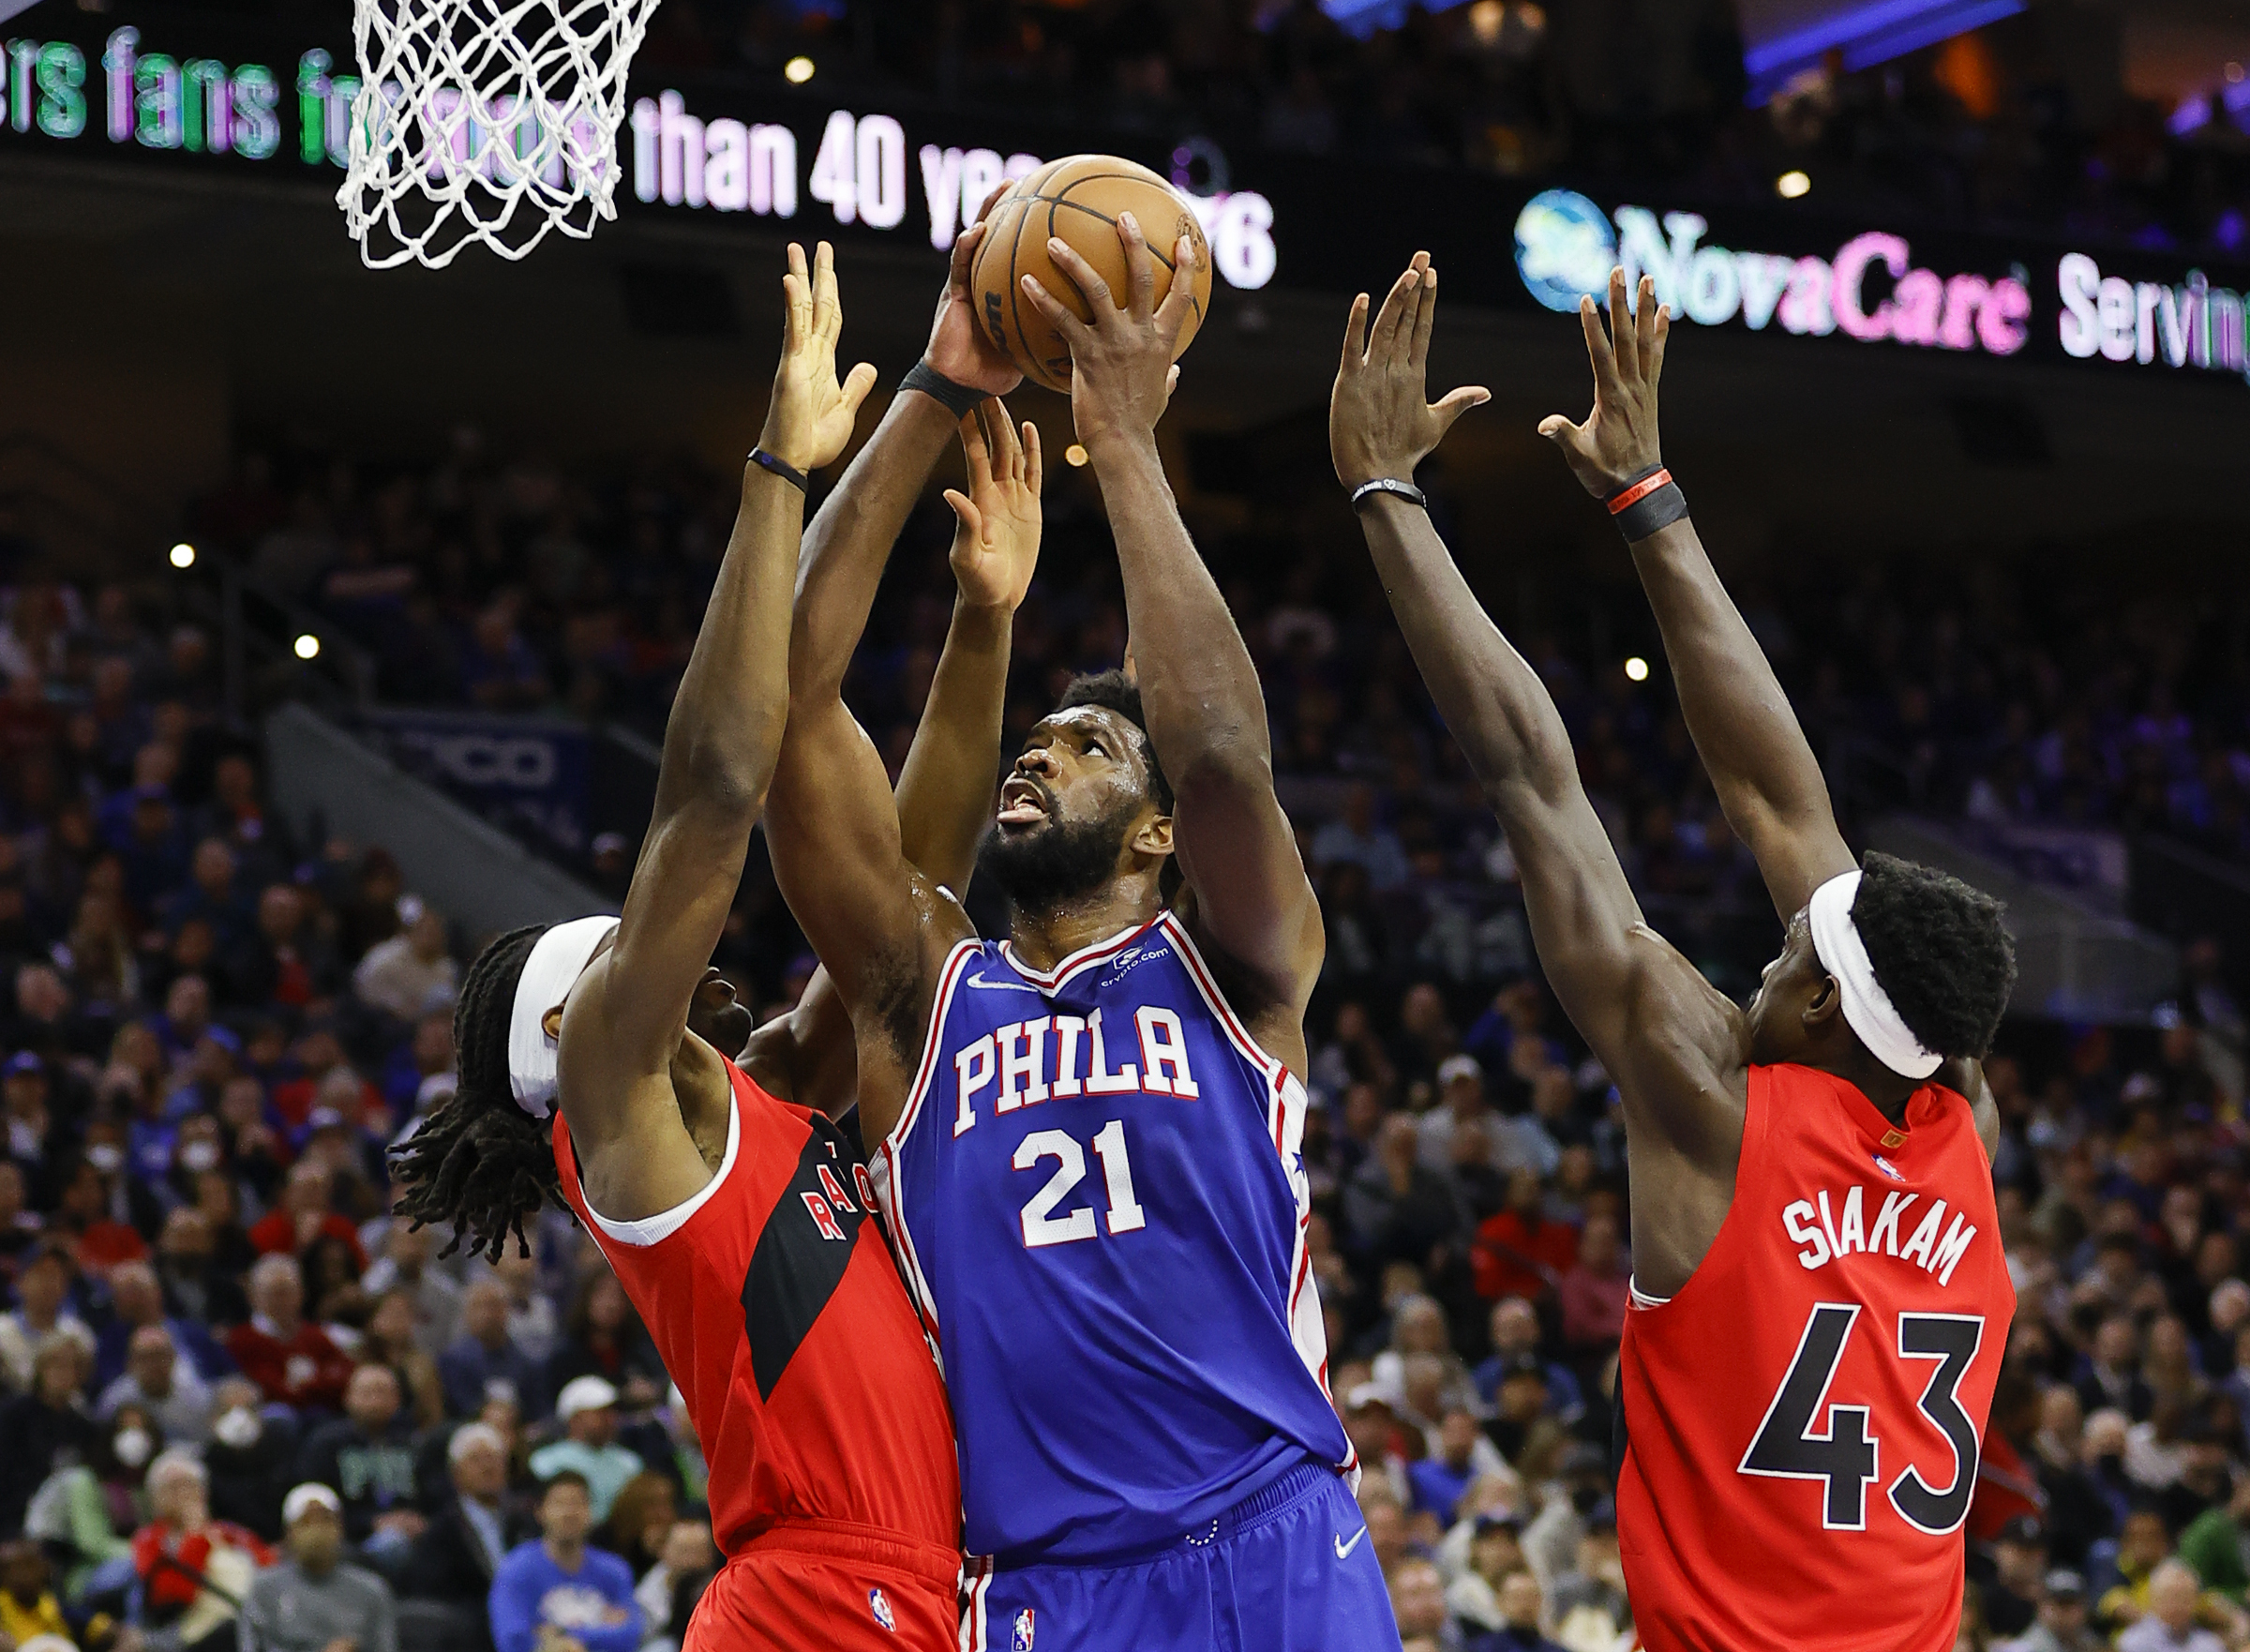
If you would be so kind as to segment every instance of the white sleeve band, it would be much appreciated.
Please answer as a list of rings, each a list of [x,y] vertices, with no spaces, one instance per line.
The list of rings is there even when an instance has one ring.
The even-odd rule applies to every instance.
[[[1812,894],[1808,910],[1811,937],[1818,960],[1838,984],[1841,1007],[1848,1024],[1872,1055],[1887,1068],[1906,1077],[1919,1080],[1928,1078],[1942,1063],[1942,1058],[1927,1049],[1901,1019],[1875,973],[1851,913],[1863,875],[1857,869],[1826,881]]]

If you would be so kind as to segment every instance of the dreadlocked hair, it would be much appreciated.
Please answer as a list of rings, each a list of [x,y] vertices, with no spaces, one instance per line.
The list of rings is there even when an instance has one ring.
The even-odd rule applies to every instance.
[[[1982,1057],[1989,1048],[2017,976],[2013,943],[2004,925],[2002,902],[1935,868],[1870,850],[1863,859],[1863,875],[1851,912],[1878,981],[1903,1022],[1927,1049],[1947,1059]]]
[[[1138,733],[1141,751],[1147,769],[1150,796],[1162,811],[1169,816],[1175,808],[1175,796],[1148,728],[1139,685],[1121,669],[1114,668],[1101,672],[1077,675],[1067,686],[1057,710],[1093,705],[1111,711],[1131,723]],[[1166,902],[1175,898],[1185,879],[1176,855],[1160,873],[1160,893]]]
[[[412,1136],[392,1153],[398,1175],[407,1190],[398,1207],[415,1227],[450,1225],[454,1234],[442,1257],[462,1249],[496,1263],[512,1234],[524,1256],[532,1254],[525,1227],[548,1203],[567,1209],[554,1165],[550,1120],[532,1119],[516,1103],[509,1075],[508,1041],[516,989],[529,955],[548,925],[530,925],[503,934],[484,950],[463,978],[454,1017],[458,1082],[454,1092],[434,1108]]]

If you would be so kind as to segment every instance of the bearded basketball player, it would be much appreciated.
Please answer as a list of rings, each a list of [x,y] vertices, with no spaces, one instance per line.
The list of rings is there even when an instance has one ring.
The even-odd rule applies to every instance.
[[[940,1352],[959,1437],[970,1588],[963,1647],[1155,1652],[1164,1648],[1397,1648],[1400,1640],[1347,1479],[1351,1450],[1326,1392],[1322,1319],[1307,1272],[1302,1016],[1324,951],[1319,912],[1272,784],[1265,707],[1252,659],[1172,501],[1154,438],[1192,282],[1180,279],[1158,307],[1150,250],[1130,218],[1118,223],[1132,281],[1122,304],[1063,242],[1049,245],[1099,319],[1084,324],[1035,282],[1025,291],[1071,345],[1072,413],[1117,541],[1138,683],[1115,671],[1075,683],[1031,731],[1006,783],[983,862],[1014,903],[1008,940],[982,942],[955,901],[905,855],[877,754],[844,705],[839,687],[880,565],[841,565],[838,545],[809,548],[792,645],[790,715],[766,822],[779,885],[851,1009],[871,1167],[918,1303]]]
[[[1747,1011],[1725,999],[1646,924],[1582,785],[1568,733],[1543,683],[1485,616],[1428,518],[1413,473],[1481,389],[1425,401],[1436,276],[1418,256],[1368,327],[1366,297],[1355,303],[1331,406],[1332,454],[1425,681],[1490,797],[1516,856],[1536,947],[1556,995],[1615,1082],[1627,1106],[1634,1277],[1620,1360],[1619,1541],[1639,1634],[1650,1652],[1719,1652],[1752,1646],[1945,1652],[1961,1614],[1965,1516],[2015,1299],[1997,1230],[1988,1159],[1998,1126],[1977,1065],[2008,999],[2014,959],[1997,904],[1934,870],[1875,855],[1856,864],[1838,830],[1817,765],[1758,646],[1719,587],[1658,455],[1655,398],[1670,327],[1646,286],[1632,314],[1621,275],[1612,282],[1612,343],[1590,299],[1582,314],[1598,394],[1585,424],[1552,417],[1541,427],[1620,523],[1653,597],[1690,727],[1731,821],[1755,853],[1788,933]]]
[[[957,1625],[958,1495],[950,1419],[931,1352],[871,1213],[863,1164],[825,1115],[849,1104],[853,1051],[841,1003],[818,975],[795,1014],[752,1034],[729,986],[704,968],[736,890],[786,714],[788,638],[805,472],[831,461],[847,443],[871,368],[837,383],[833,356],[841,312],[826,245],[811,266],[791,248],[787,338],[764,435],[744,473],[742,508],[668,722],[655,814],[621,919],[592,918],[502,938],[470,969],[457,1017],[460,1089],[410,1142],[401,1167],[412,1218],[443,1223],[490,1254],[550,1197],[578,1212],[651,1328],[710,1461],[713,1530],[728,1560],[689,1627],[687,1652],[728,1647],[952,1647]],[[963,593],[897,804],[932,875],[963,882],[990,795],[1012,614],[1028,585],[1039,531],[1036,470],[972,416],[960,427],[972,472],[952,555]],[[967,235],[924,361],[807,537],[895,536],[955,424],[952,405],[982,398],[962,378],[995,374],[965,309]]]

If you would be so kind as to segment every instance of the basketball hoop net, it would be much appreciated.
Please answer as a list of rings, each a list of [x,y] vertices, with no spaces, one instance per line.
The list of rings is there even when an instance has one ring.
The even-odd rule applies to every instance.
[[[598,221],[615,218],[616,133],[624,113],[624,78],[658,0],[354,0],[360,85],[352,100],[347,177],[337,197],[367,265],[381,269],[411,261],[442,269],[465,247],[479,241],[505,259],[521,259],[553,230],[584,240]]]

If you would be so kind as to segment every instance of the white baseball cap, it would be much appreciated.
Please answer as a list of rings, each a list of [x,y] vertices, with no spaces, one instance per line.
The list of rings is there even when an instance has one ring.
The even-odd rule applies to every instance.
[[[609,1383],[596,1374],[576,1378],[564,1387],[558,1398],[556,1412],[558,1421],[566,1425],[579,1413],[615,1407],[619,1399],[618,1390]]]
[[[313,1506],[322,1506],[340,1520],[342,1513],[340,1498],[335,1490],[321,1482],[306,1482],[298,1485],[286,1495],[282,1510],[285,1526],[292,1526]]]

